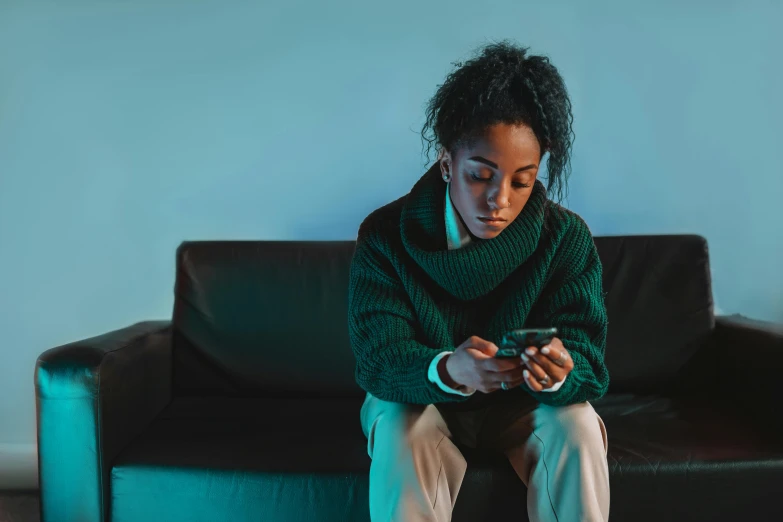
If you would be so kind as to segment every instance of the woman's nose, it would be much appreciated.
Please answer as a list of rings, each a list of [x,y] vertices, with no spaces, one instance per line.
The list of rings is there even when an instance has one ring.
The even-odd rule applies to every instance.
[[[506,191],[501,188],[497,190],[489,196],[488,201],[490,204],[498,208],[506,208],[509,206],[508,195]]]

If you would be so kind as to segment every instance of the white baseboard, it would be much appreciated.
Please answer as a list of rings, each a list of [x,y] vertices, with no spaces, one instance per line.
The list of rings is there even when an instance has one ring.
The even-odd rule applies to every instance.
[[[37,444],[16,444],[0,443],[0,490],[27,490],[38,489]]]

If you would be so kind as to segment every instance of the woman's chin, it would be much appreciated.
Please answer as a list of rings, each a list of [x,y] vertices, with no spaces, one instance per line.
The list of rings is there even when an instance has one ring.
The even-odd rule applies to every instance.
[[[490,229],[484,228],[480,230],[475,230],[471,229],[470,232],[476,237],[480,239],[491,239],[496,237],[506,228],[504,227],[502,228],[494,228]]]
[[[499,236],[502,231],[503,230],[498,230],[500,231],[495,231],[488,233],[486,233],[482,239],[492,239],[498,236]]]

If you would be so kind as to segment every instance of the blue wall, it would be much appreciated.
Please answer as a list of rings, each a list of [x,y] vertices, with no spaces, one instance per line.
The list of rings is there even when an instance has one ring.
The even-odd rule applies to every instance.
[[[492,2],[490,8],[476,1],[422,2],[223,2],[21,2],[0,2],[0,430],[0,443],[30,448],[35,441],[33,369],[37,354],[50,347],[118,328],[143,319],[169,317],[172,304],[173,253],[184,239],[353,239],[361,219],[371,210],[405,193],[426,168],[418,135],[425,104],[454,62],[482,43],[509,37],[549,55],[567,80],[573,98],[577,132],[569,206],[584,216],[595,234],[700,233],[709,239],[718,309],[770,320],[783,320],[783,175],[782,93],[780,2],[644,2],[632,8],[625,2]]]

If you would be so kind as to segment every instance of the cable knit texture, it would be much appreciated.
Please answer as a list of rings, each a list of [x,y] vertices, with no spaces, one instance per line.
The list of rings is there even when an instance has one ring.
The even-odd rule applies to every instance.
[[[442,351],[453,350],[473,334],[498,344],[505,332],[514,328],[555,326],[574,361],[574,369],[560,390],[550,393],[534,392],[524,385],[502,394],[504,400],[526,392],[542,403],[560,406],[598,399],[605,394],[610,380],[604,361],[607,321],[601,282],[601,265],[590,231],[580,216],[546,199],[546,190],[538,180],[522,213],[495,238],[476,240],[457,250],[447,249],[444,214],[446,186],[435,163],[415,184],[409,194],[372,212],[360,226],[350,273],[349,298],[349,334],[356,361],[356,381],[366,391],[383,400],[413,404],[455,403],[447,406],[462,409],[478,407],[492,401],[497,394],[477,393],[468,397],[446,393],[427,379],[428,364]]]

